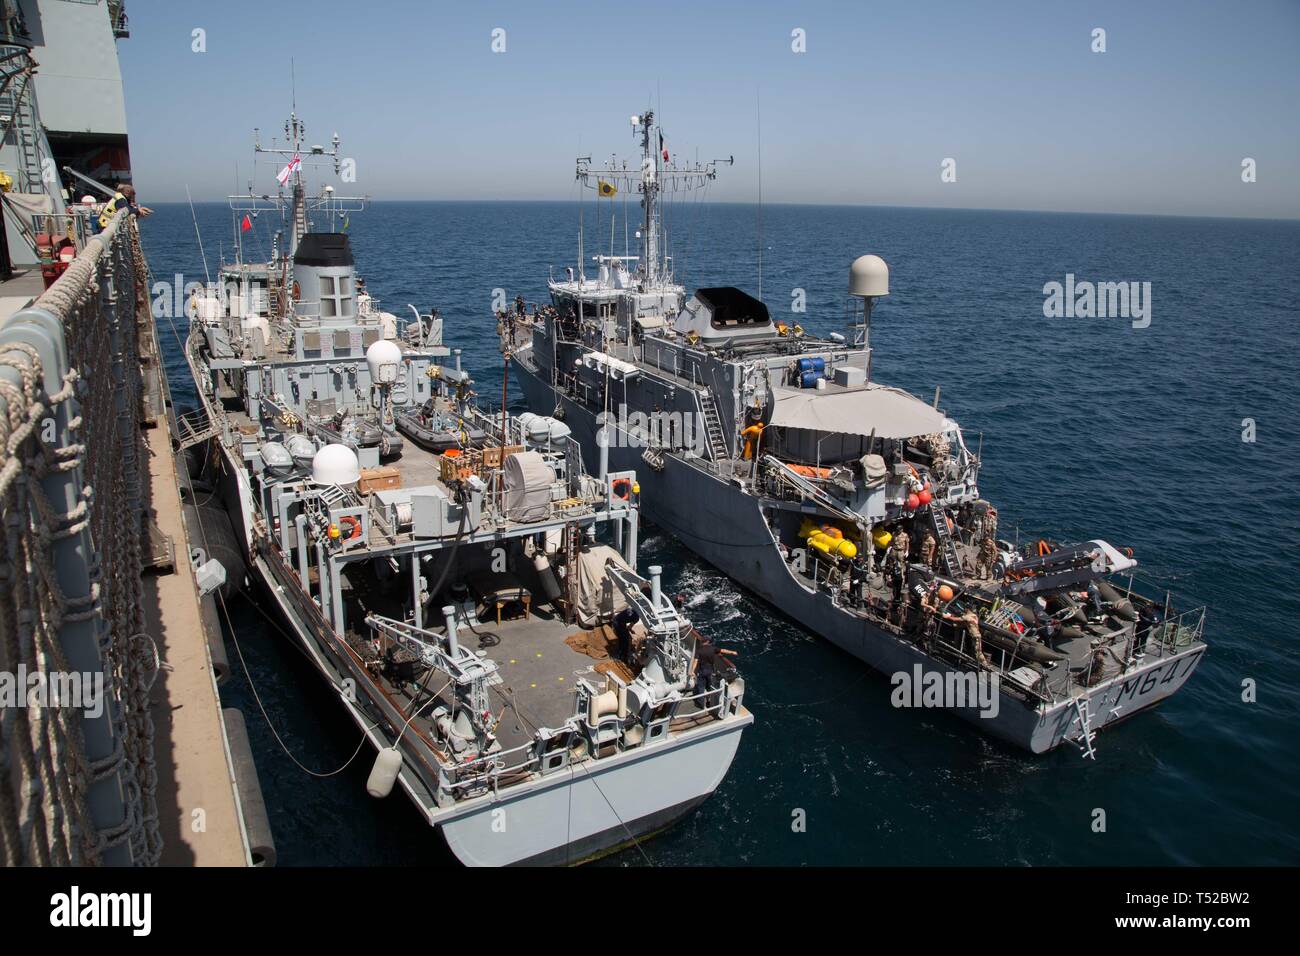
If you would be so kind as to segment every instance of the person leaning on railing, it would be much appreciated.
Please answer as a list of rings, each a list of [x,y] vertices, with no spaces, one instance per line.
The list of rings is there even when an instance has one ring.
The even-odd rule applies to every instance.
[[[120,186],[118,190],[110,201],[104,207],[98,219],[98,226],[100,230],[105,229],[114,217],[122,208],[126,208],[134,215],[141,218],[150,215],[153,211],[148,207],[136,205],[134,187],[128,183]]]

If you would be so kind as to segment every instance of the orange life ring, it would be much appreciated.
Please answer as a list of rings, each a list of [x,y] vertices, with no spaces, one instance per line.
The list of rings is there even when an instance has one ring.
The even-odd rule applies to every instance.
[[[339,519],[340,526],[350,524],[352,530],[342,539],[349,541],[361,537],[362,527],[360,519],[354,516],[344,516]]]
[[[627,479],[616,479],[612,485],[612,491],[614,495],[624,501],[628,501],[631,493],[631,482]]]

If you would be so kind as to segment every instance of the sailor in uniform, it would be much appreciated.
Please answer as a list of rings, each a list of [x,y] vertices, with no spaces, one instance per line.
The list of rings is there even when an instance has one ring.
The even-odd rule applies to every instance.
[[[976,577],[982,579],[991,578],[998,555],[997,548],[993,538],[985,536],[981,542],[976,563]]]
[[[923,539],[920,547],[919,558],[920,562],[931,568],[935,567],[935,560],[937,552],[937,542],[934,536],[931,532],[927,531]]]
[[[970,652],[982,668],[992,669],[992,665],[982,648],[982,633],[980,628],[978,616],[974,610],[967,610],[959,616],[947,614],[943,615],[945,620],[961,624],[970,638],[971,644]]]

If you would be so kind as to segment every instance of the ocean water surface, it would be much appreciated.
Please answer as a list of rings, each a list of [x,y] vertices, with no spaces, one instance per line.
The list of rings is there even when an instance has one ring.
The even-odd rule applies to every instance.
[[[1179,607],[1207,605],[1209,652],[1184,690],[1155,709],[1100,734],[1095,763],[1069,747],[1042,757],[1024,756],[944,714],[891,708],[888,679],[813,636],[649,526],[640,558],[665,565],[666,587],[686,594],[693,623],[739,655],[754,723],[723,785],[698,811],[667,833],[602,861],[602,865],[1300,864],[1300,802],[1297,556],[1300,552],[1300,427],[1298,423],[1300,222],[855,207],[768,206],[761,209],[762,297],[771,309],[818,333],[846,330],[847,265],[865,251],[881,255],[891,267],[891,293],[873,313],[874,378],[939,402],[983,453],[981,492],[999,506],[1002,530],[1074,538],[1102,537],[1133,549],[1148,574],[1167,582]],[[343,772],[321,779],[302,772],[284,753],[259,711],[253,686],[283,742],[301,763],[319,772],[338,770],[356,751],[360,735],[312,668],[261,609],[242,598],[231,603],[236,642],[227,639],[234,672],[222,700],[244,710],[282,866],[448,863],[441,841],[400,793],[379,803],[363,791],[373,755],[366,748]],[[358,270],[388,312],[442,310],[447,344],[461,349],[485,401],[499,400],[503,373],[492,313],[494,290],[543,302],[547,275],[576,260],[578,206],[566,203],[378,203],[348,218]],[[757,291],[760,211],[746,205],[700,205],[669,211],[668,232],[678,275],[688,286],[734,285]],[[1144,329],[1123,318],[1045,318],[1043,286],[1076,280],[1151,282],[1151,323]],[[141,230],[155,281],[203,281],[205,269],[188,206],[157,204]],[[200,204],[196,214],[210,270],[235,239],[225,205]],[[170,322],[159,320],[174,399],[193,404],[194,391]],[[586,253],[624,251],[623,209],[614,231],[587,207]],[[244,238],[246,258],[267,256],[270,225],[264,215]],[[1242,441],[1246,418],[1254,421],[1255,442]],[[1105,832],[1093,831],[1096,809],[1105,810]],[[807,313],[789,314],[803,289]]]

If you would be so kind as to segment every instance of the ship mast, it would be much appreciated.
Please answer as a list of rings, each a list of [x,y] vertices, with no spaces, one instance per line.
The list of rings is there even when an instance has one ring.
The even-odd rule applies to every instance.
[[[576,162],[578,180],[586,187],[596,189],[602,181],[622,190],[640,192],[643,211],[643,225],[641,231],[641,284],[643,289],[650,289],[671,278],[663,248],[661,196],[666,187],[673,191],[701,188],[716,178],[718,164],[734,165],[734,157],[681,166],[666,158],[661,128],[656,124],[653,110],[630,117],[634,135],[640,134],[642,156],[639,170],[612,160],[602,167],[593,169],[590,157],[579,157]],[[580,260],[579,275],[583,266]]]
[[[289,170],[290,236],[285,258],[292,258],[301,239],[309,230],[308,209],[310,204],[307,197],[302,162],[305,157],[325,157],[332,160],[335,174],[339,175],[341,168],[340,139],[337,133],[333,135],[329,150],[318,144],[305,148],[305,125],[294,110],[284,125],[286,140],[290,145],[285,148],[264,147],[258,140],[254,146],[255,152],[287,157],[286,166]],[[331,201],[343,202],[342,197],[332,197]],[[356,197],[356,201],[364,203],[364,197]]]
[[[641,189],[645,220],[644,224],[643,255],[645,282],[647,287],[652,287],[660,272],[659,251],[659,213],[658,204],[660,161],[660,152],[652,143],[652,133],[654,117],[653,111],[647,111],[640,119],[643,152]]]

